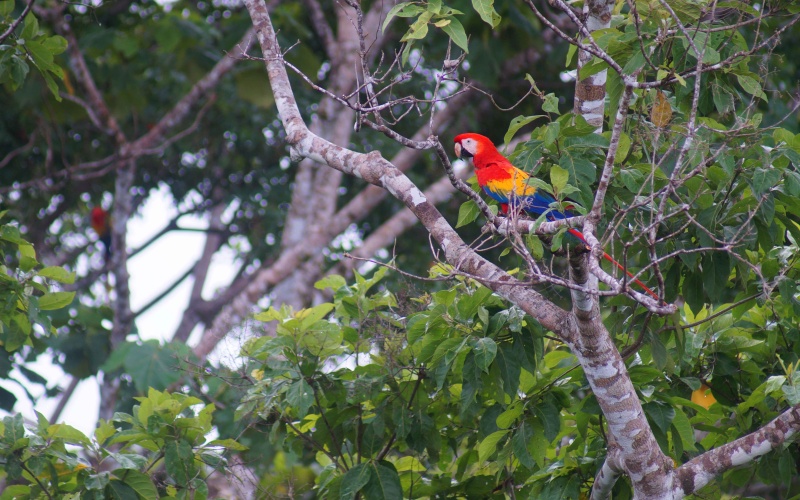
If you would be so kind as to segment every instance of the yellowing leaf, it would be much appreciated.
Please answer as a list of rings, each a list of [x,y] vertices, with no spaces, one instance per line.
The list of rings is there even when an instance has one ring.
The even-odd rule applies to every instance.
[[[717,402],[715,398],[712,394],[710,388],[706,384],[702,384],[700,388],[692,392],[691,399],[692,402],[701,406],[706,409],[709,409],[713,404]]]
[[[663,92],[659,90],[656,95],[656,101],[651,110],[651,122],[661,129],[667,126],[671,120],[672,116],[672,111],[670,103],[667,100]]]

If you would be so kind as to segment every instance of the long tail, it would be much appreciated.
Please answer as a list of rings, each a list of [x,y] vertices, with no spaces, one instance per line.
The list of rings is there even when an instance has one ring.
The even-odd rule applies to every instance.
[[[638,279],[634,278],[634,275],[607,253],[603,251],[603,257],[622,271],[638,285],[649,295],[658,301],[661,300],[657,294],[642,282]],[[585,238],[581,232],[575,229],[569,229],[568,232],[582,241],[588,244]]]

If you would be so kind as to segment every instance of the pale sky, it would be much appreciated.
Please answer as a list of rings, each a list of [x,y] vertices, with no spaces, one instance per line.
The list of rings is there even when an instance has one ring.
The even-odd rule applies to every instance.
[[[131,300],[132,311],[137,311],[170,285],[197,261],[202,251],[205,237],[202,232],[174,231],[167,234],[129,261]],[[188,303],[193,280],[188,278],[165,298],[137,319],[136,323],[142,339],[166,339],[172,335],[180,322],[182,313]],[[128,244],[130,249],[137,248],[165,226],[178,213],[167,189],[163,187],[151,194],[137,216],[133,217],[128,225]],[[96,379],[92,377],[81,382],[58,421],[72,425],[88,435],[94,431],[99,403],[99,391]],[[214,256],[203,293],[207,298],[213,295],[215,289],[229,284],[236,270],[234,253],[226,246]],[[29,367],[49,380],[51,385],[57,381],[62,388],[69,384],[70,378],[57,366],[53,364],[48,355],[42,355],[37,362]],[[15,394],[18,400],[14,410],[23,414],[25,418],[35,420],[34,407],[18,385],[0,380],[0,385]],[[203,228],[208,227],[205,218],[194,216],[184,216],[179,221],[180,227]],[[49,418],[57,404],[58,400],[41,398],[35,405],[35,409]],[[26,380],[17,372],[12,372],[18,380]],[[43,391],[32,391],[37,398]]]

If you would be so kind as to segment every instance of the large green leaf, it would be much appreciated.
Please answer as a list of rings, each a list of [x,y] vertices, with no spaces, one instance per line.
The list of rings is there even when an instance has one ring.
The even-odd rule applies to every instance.
[[[373,471],[367,463],[362,463],[356,465],[346,472],[342,477],[340,488],[340,500],[350,500],[355,498],[356,494],[364,488],[370,480]]]
[[[158,492],[150,477],[146,474],[140,472],[136,470],[126,469],[128,470],[119,470],[115,471],[115,475],[126,485],[136,492],[139,497],[144,500],[157,500],[159,497]]]
[[[373,472],[370,476],[370,480],[365,486],[362,491],[366,500],[387,500],[403,498],[403,491],[398,474],[394,467],[391,463],[384,461],[370,463],[370,467]]]
[[[175,352],[165,346],[160,345],[157,341],[151,340],[130,347],[125,358],[124,365],[125,369],[131,376],[136,387],[139,391],[144,392],[149,388],[163,390],[179,379],[181,375],[179,368],[180,363]]]

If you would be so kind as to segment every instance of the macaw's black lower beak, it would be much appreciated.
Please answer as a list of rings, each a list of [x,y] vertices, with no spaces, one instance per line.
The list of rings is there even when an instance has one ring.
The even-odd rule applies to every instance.
[[[456,143],[454,149],[456,156],[460,159],[464,159],[473,157],[473,155],[467,150],[457,143],[457,145]]]

